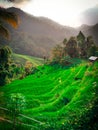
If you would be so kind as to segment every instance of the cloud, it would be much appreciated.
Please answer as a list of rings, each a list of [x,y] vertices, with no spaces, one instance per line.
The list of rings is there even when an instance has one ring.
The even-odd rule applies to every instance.
[[[6,2],[6,1],[14,3],[17,3],[28,2],[32,0],[1,0],[5,2]]]
[[[11,7],[13,5],[10,1],[9,3],[8,0],[0,0],[0,7],[6,7],[4,8]]]
[[[12,4],[13,2],[13,6],[20,8],[24,8],[23,7],[28,5],[31,1],[34,1],[32,0],[13,0]]]
[[[87,10],[81,14],[80,19],[83,24],[93,25],[97,23],[98,23],[98,5],[94,7]]]
[[[16,7],[20,7],[30,2],[30,1],[34,1],[32,0],[0,0],[0,6],[5,7],[5,8],[8,7],[15,6]]]

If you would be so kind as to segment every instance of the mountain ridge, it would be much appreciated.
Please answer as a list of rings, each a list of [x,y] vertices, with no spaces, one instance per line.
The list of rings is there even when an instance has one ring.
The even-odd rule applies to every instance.
[[[32,56],[43,57],[44,55],[48,57],[50,54],[53,47],[57,44],[62,43],[63,39],[65,38],[69,39],[69,37],[74,36],[76,36],[79,32],[80,30],[83,31],[84,34],[89,35],[93,35],[94,37],[95,42],[98,41],[98,39],[96,35],[96,31],[98,32],[94,26],[87,26],[85,25],[78,28],[77,29],[75,28],[70,27],[61,25],[47,18],[41,17],[36,17],[27,13],[26,13],[20,9],[13,7],[6,9],[10,12],[14,12],[18,15],[20,20],[20,24],[18,28],[16,30],[11,27],[8,25],[6,25],[8,29],[9,29],[11,34],[11,38],[10,41],[6,41],[5,39],[1,38],[0,37],[0,42],[4,44],[9,44],[11,47],[13,51],[13,52],[21,54],[31,55]]]

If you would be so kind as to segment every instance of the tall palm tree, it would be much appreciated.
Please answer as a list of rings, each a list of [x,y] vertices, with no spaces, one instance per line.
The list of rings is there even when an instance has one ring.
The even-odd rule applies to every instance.
[[[15,13],[7,11],[7,9],[3,8],[0,7],[0,35],[4,36],[6,39],[9,39],[9,30],[4,26],[4,22],[6,22],[12,26],[12,27],[17,28],[19,22],[18,17]]]

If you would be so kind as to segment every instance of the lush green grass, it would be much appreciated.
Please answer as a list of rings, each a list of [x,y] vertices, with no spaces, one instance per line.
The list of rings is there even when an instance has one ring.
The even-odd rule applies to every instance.
[[[26,103],[27,104],[25,109],[22,113],[32,118],[34,118],[44,123],[41,126],[40,124],[33,121],[27,121],[26,119],[26,123],[31,124],[35,127],[34,130],[87,130],[97,130],[98,126],[92,124],[92,129],[91,127],[90,129],[91,125],[88,124],[92,122],[96,116],[95,108],[96,108],[97,97],[98,91],[97,92],[98,82],[98,63],[96,63],[92,65],[86,62],[84,62],[80,64],[79,65],[67,68],[62,67],[55,65],[57,66],[48,66],[50,65],[39,66],[38,69],[39,71],[34,74],[29,76],[22,80],[16,80],[0,89],[2,93],[2,98],[11,96],[10,95],[10,94],[14,93],[20,93],[25,97]],[[23,128],[28,130],[31,128]]]
[[[16,54],[14,53],[12,56],[12,57],[15,62],[20,64],[20,63],[24,65],[26,62],[26,61],[30,61],[34,66],[42,65],[44,62],[42,58],[38,58],[26,55]]]

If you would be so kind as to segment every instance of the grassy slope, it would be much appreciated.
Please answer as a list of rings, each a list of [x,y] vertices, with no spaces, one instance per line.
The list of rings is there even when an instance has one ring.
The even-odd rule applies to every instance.
[[[0,88],[2,92],[4,92],[7,96],[11,94],[12,93],[21,93],[24,95],[27,102],[27,107],[24,112],[24,114],[39,120],[40,121],[44,122],[43,126],[33,122],[29,122],[33,124],[33,126],[36,126],[35,130],[65,130],[92,130],[92,128],[89,128],[89,124],[84,126],[85,122],[90,122],[90,112],[91,114],[94,107],[97,96],[98,78],[98,62],[93,65],[89,65],[86,63],[82,63],[79,65],[74,67],[68,68],[61,68],[57,66],[53,67],[50,66],[38,67],[40,71],[34,74],[29,76],[22,80],[17,80],[6,86],[2,88]],[[76,76],[79,79],[75,79]]]
[[[26,61],[30,61],[34,66],[37,66],[43,64],[43,59],[42,58],[38,58],[26,55],[15,54],[15,52],[12,57],[13,59],[16,63],[20,63],[24,65],[26,62]]]

